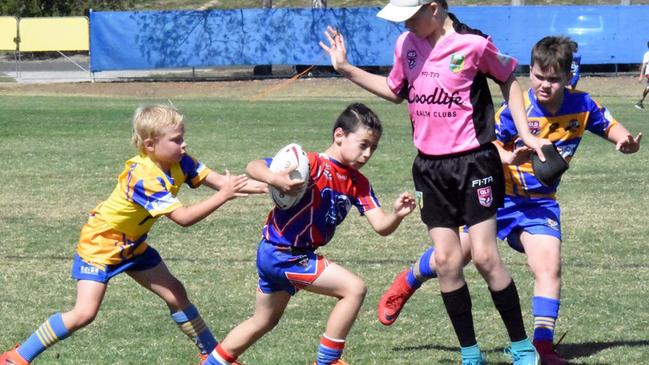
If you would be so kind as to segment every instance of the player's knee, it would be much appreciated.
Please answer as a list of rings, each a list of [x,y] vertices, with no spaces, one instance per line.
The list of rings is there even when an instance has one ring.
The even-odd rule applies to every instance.
[[[353,298],[360,302],[363,301],[367,293],[367,286],[361,278],[356,277],[352,280],[348,280],[342,296],[342,297],[347,298]]]
[[[186,290],[183,284],[179,280],[175,280],[169,285],[168,289],[169,293],[165,299],[170,307],[175,307],[181,309],[185,308],[190,304]]]
[[[76,308],[70,312],[71,316],[68,317],[70,321],[69,325],[72,327],[67,330],[76,330],[84,327],[88,325],[94,321],[98,312],[98,308]]]
[[[458,267],[462,267],[463,258],[461,254],[445,252],[435,251],[434,261],[436,266],[437,271],[442,273],[446,272],[455,271]]]
[[[476,267],[481,273],[490,273],[497,269],[501,265],[502,265],[501,261],[497,255],[490,254],[487,252],[482,252],[478,253],[473,253],[473,260]]]

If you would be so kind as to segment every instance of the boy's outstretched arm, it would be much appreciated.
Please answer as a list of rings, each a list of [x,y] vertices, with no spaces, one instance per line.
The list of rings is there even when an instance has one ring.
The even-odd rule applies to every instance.
[[[617,123],[611,127],[606,137],[610,141],[616,145],[616,149],[622,153],[629,154],[637,152],[640,148],[640,142],[642,138],[642,133],[638,133],[638,135],[634,138],[630,133],[621,123]]]
[[[512,74],[508,80],[500,86],[503,97],[509,108],[517,130],[518,134],[526,145],[535,151],[542,161],[545,161],[545,157],[541,149],[542,145],[548,144],[552,143],[548,140],[539,138],[535,136],[530,132],[524,104],[523,92],[518,82],[513,74]]]
[[[268,192],[267,184],[253,179],[248,179],[245,186],[237,192],[237,196],[244,196],[247,194],[260,194]],[[227,179],[225,175],[219,173],[213,170],[205,179],[202,184],[216,190],[220,190],[223,185],[227,183]]]
[[[388,213],[384,212],[382,208],[376,208],[365,212],[365,215],[373,229],[382,236],[386,236],[395,231],[400,224],[404,217],[411,213],[415,209],[416,205],[414,197],[409,192],[403,192],[396,200],[393,207],[393,211]]]
[[[354,83],[366,90],[382,98],[395,103],[401,103],[404,99],[396,94],[388,87],[387,78],[384,76],[372,74],[353,65],[347,61],[345,44],[343,35],[329,25],[324,33],[330,45],[327,45],[321,41],[320,43],[321,48],[330,55],[332,65],[337,72]]]
[[[226,169],[225,182],[220,188],[220,190],[207,199],[193,205],[180,207],[167,214],[167,217],[176,223],[184,227],[190,226],[206,217],[228,201],[236,197],[238,192],[246,185],[247,177],[244,175],[232,176]]]

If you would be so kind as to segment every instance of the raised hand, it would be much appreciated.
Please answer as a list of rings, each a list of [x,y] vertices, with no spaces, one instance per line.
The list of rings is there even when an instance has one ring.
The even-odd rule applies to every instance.
[[[319,44],[323,50],[329,54],[331,59],[331,63],[336,71],[340,71],[344,66],[348,64],[345,45],[344,38],[334,27],[328,26],[324,34],[328,41],[330,45],[327,45],[321,41]]]

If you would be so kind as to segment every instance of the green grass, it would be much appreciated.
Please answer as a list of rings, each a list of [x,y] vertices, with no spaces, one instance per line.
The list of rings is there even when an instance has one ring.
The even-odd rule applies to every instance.
[[[118,98],[0,95],[0,156],[0,290],[1,350],[21,341],[54,312],[68,309],[74,304],[75,286],[69,275],[74,246],[87,212],[109,195],[125,160],[135,153],[129,146],[129,117],[142,98]],[[563,208],[564,245],[563,298],[558,333],[569,332],[559,350],[576,364],[643,364],[649,349],[646,302],[649,289],[649,235],[646,224],[649,208],[647,188],[649,155],[645,146],[637,155],[625,156],[615,152],[612,145],[589,134],[584,139],[558,194]],[[457,364],[456,340],[443,308],[436,283],[428,283],[412,299],[393,327],[382,327],[375,318],[375,305],[380,295],[399,270],[413,261],[427,246],[426,232],[416,213],[407,218],[397,232],[385,239],[373,233],[364,218],[351,213],[331,243],[320,251],[334,261],[358,273],[369,284],[368,298],[350,335],[344,358],[351,364]],[[219,339],[252,313],[256,283],[255,252],[263,221],[272,203],[266,195],[232,201],[200,224],[184,229],[162,218],[150,234],[150,243],[158,249],[172,271],[186,284],[189,294]],[[187,137],[190,151],[213,169],[241,172],[248,161],[273,154],[281,146],[294,141],[313,151],[327,148],[331,124],[350,99],[325,97],[254,102],[222,98],[180,98],[173,101],[188,116]],[[123,275],[113,280],[96,322],[44,353],[35,364],[195,364],[195,350],[170,319],[164,303]],[[240,357],[246,365],[305,364],[312,361],[333,300],[305,292],[295,296],[279,326]],[[399,192],[412,189],[410,166],[414,155],[405,108],[366,97],[366,101],[383,119],[386,133],[376,154],[363,171],[371,180],[383,204],[388,207]],[[485,285],[473,267],[465,269],[472,292],[477,334],[491,364],[507,364],[507,358],[501,353],[507,338]],[[502,255],[517,281],[528,329],[532,326],[529,305],[533,280],[525,266],[525,258],[502,245]],[[603,97],[599,98],[634,132],[646,129],[646,114],[631,108],[630,97]],[[183,189],[178,197],[188,205],[208,196],[207,189]]]

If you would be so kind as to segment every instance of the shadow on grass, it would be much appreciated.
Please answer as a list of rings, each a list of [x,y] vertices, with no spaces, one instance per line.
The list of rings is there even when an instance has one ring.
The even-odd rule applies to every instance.
[[[588,357],[610,348],[619,347],[640,347],[649,346],[649,340],[630,340],[628,341],[594,342],[582,343],[563,343],[559,345],[557,349],[561,356],[568,360],[573,364],[579,364],[575,361],[579,358]],[[428,345],[393,347],[391,351],[414,351],[431,350],[444,351],[454,353],[458,352],[458,348],[446,346],[434,345]],[[498,354],[503,351],[499,349],[482,350],[487,354]],[[489,362],[493,365],[510,365],[510,362]],[[598,363],[598,365],[614,365],[607,363]],[[454,359],[452,363],[456,364],[458,359]],[[442,363],[446,363],[443,359]]]

